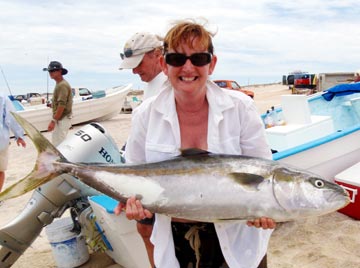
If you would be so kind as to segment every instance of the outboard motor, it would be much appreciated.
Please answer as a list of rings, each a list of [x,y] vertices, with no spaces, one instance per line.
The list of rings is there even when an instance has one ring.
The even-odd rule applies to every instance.
[[[52,222],[56,217],[60,217],[67,208],[71,207],[79,211],[86,209],[89,205],[87,198],[88,196],[100,194],[97,191],[81,182],[68,174],[63,174],[35,190],[23,211],[14,219],[0,230],[0,245],[2,246],[0,250],[0,268],[4,268],[11,267],[21,255],[32,243],[38,236],[44,227]],[[86,125],[62,142],[58,147],[59,151],[70,161],[75,162],[120,163],[124,162],[121,154],[117,146],[111,137],[100,124],[96,123]]]

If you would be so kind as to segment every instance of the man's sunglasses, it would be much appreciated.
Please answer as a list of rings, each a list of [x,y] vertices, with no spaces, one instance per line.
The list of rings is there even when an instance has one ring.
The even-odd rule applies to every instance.
[[[129,58],[129,57],[133,56],[134,52],[144,50],[146,51],[146,53],[152,51],[152,50],[149,51],[149,49],[155,49],[154,47],[143,47],[145,48],[134,49],[134,50],[130,48],[125,49],[124,52],[125,53],[120,53],[120,56],[123,61],[125,58]],[[141,54],[140,52],[139,54]]]
[[[206,52],[202,52],[204,53],[195,53],[189,56],[184,55],[186,54],[176,53],[169,53],[165,54],[165,59],[166,63],[172,66],[177,67],[183,66],[186,62],[189,59],[193,65],[199,67],[204,66],[210,63],[211,61],[211,54]]]
[[[120,56],[123,61],[126,56],[127,58],[132,56],[133,54],[133,50],[131,49],[128,49],[124,50],[124,53],[120,53]]]

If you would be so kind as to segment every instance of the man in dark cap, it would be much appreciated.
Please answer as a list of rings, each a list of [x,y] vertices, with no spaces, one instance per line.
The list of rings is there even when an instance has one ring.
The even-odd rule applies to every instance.
[[[68,73],[67,69],[63,68],[62,64],[57,61],[51,61],[48,67],[43,69],[48,72],[51,79],[55,80],[56,83],[53,95],[52,102],[53,118],[48,126],[48,131],[53,131],[52,136],[52,143],[56,146],[60,144],[65,138],[71,125],[72,108],[73,100],[72,90],[70,84],[62,77]]]

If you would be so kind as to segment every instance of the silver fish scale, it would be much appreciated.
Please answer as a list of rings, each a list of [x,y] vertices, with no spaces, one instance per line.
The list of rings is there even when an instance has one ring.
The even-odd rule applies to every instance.
[[[314,178],[314,174],[288,167],[277,162],[264,159],[239,156],[217,155],[199,155],[201,156],[182,157],[161,162],[136,165],[108,166],[80,165],[73,164],[72,167],[77,166],[76,173],[79,177],[87,177],[85,183],[97,188],[98,190],[119,200],[123,200],[132,196],[137,196],[150,211],[184,219],[212,222],[223,220],[244,220],[267,216],[279,221],[285,221],[297,218],[321,214],[321,211],[329,211],[341,207],[345,203],[344,190],[338,186],[332,186],[325,189],[317,189],[311,182]],[[65,166],[70,164],[59,164],[69,171]]]

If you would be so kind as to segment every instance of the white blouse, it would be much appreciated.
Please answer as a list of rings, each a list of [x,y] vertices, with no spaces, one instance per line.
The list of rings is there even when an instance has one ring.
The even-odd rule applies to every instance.
[[[206,96],[209,104],[209,115],[207,145],[208,143],[208,152],[254,156],[271,159],[271,151],[266,141],[264,128],[263,124],[252,99],[240,92],[220,88],[208,80]],[[173,90],[169,84],[157,97],[146,100],[133,112],[132,127],[127,143],[126,152],[126,162],[131,163],[139,163],[161,161],[179,155],[181,145],[180,130],[177,117]],[[215,227],[222,251],[225,259],[230,268],[256,268],[266,253],[268,244],[272,231],[253,227],[248,227],[245,222],[226,222],[224,223],[215,223]],[[179,264],[176,258],[171,228],[171,218],[157,213],[151,238],[154,247],[154,260],[157,268],[178,268]]]

